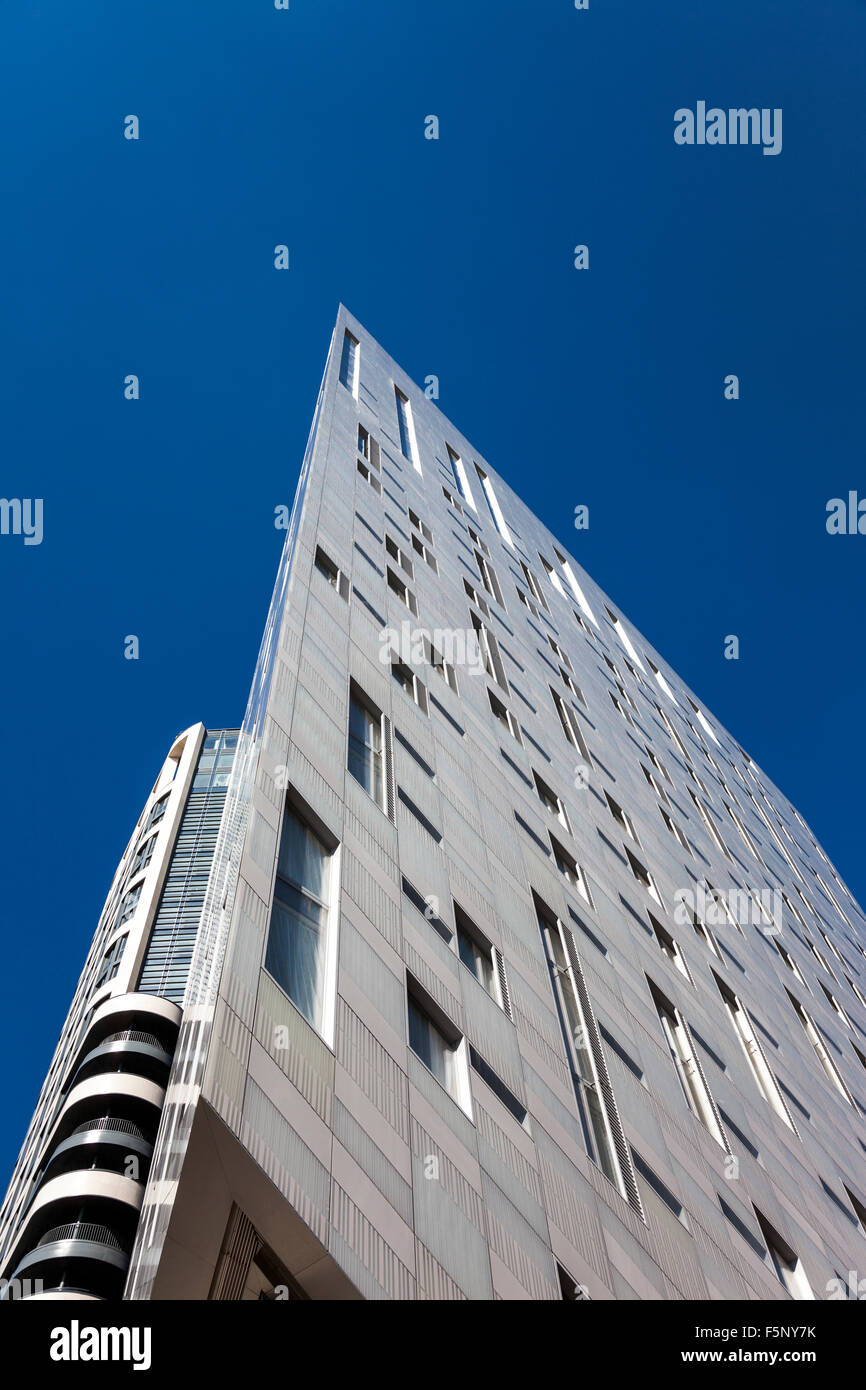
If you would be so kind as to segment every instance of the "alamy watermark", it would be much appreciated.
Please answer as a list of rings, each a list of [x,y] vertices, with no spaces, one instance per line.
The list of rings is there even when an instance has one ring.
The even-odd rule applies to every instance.
[[[728,108],[708,107],[706,101],[698,100],[694,111],[690,108],[678,108],[674,114],[674,141],[680,145],[762,145],[764,155],[779,155],[782,150],[782,108]]]
[[[696,889],[678,889],[674,895],[674,920],[679,925],[690,925],[696,917],[708,926],[731,924],[732,918],[742,925],[749,924],[761,929],[767,936],[780,932],[784,903],[781,892],[776,889],[765,888],[753,890],[734,888],[724,891],[716,889],[708,891],[700,883]]]
[[[43,499],[12,499],[0,498],[0,535],[4,536],[8,535],[23,536],[25,546],[41,545],[43,537]]]
[[[387,627],[382,630],[379,637],[380,644],[379,659],[382,664],[389,664],[395,657],[407,665],[417,665],[428,663],[466,669],[470,675],[484,675],[487,670],[485,656],[474,629],[448,628],[425,629],[414,625],[407,620],[401,623],[399,628]]]

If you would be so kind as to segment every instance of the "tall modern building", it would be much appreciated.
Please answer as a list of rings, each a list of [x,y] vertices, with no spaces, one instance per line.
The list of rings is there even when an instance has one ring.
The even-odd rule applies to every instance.
[[[11,1295],[71,1299],[768,1299],[845,1297],[866,1246],[866,918],[796,811],[499,475],[344,309],[339,312],[246,713],[240,729],[187,728],[169,750],[117,872],[0,1216],[0,1270]]]

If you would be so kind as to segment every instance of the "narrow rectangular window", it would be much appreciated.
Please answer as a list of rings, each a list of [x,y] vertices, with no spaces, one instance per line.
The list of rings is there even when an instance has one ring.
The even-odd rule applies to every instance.
[[[657,941],[662,952],[680,973],[692,984],[693,981],[683,956],[675,940],[655,917],[650,912],[648,915]]]
[[[592,762],[587,744],[577,719],[576,714],[553,687],[548,687],[556,709],[564,735],[570,744],[579,751],[587,765],[592,766]]]
[[[496,638],[471,609],[470,616],[487,673],[508,693],[509,689]]]
[[[533,893],[538,923],[545,949],[588,1154],[625,1198],[642,1214],[642,1208],[630,1156],[625,1141],[608,1073],[598,1026],[593,1013],[572,931]]]
[[[462,962],[478,982],[500,1007],[504,1007],[500,990],[499,977],[494,956],[494,949],[464,910],[455,902],[453,903],[457,935],[458,952]]]
[[[598,628],[598,623],[575,576],[567,558],[555,549],[554,552],[569,586],[584,615]]]
[[[533,769],[533,777],[538,797],[548,810],[559,822],[567,832],[571,835],[571,827],[565,806],[561,799]]]
[[[541,604],[545,611],[549,613],[549,607],[546,599],[534,575],[525,562],[520,561],[521,568],[527,585],[537,602]]]
[[[504,704],[488,687],[488,697],[492,713],[519,744],[523,742],[518,721],[511,712]]]
[[[454,478],[459,494],[473,510],[477,510],[469,484],[464,463],[462,459],[451,447],[446,444],[446,449]]]
[[[265,963],[266,970],[318,1032],[330,1042],[333,1036],[336,953],[331,918],[332,884],[336,846],[328,844],[287,800],[281,833]]]
[[[346,329],[343,339],[340,368],[340,382],[357,400],[358,392],[358,370],[360,350],[358,340]]]
[[[777,1115],[793,1133],[797,1132],[774,1075],[769,1066],[747,1011],[732,990],[713,972],[715,980],[755,1081],[765,1099]]]
[[[836,1090],[849,1105],[854,1105],[854,1100],[830,1055],[828,1049],[820,1032],[811,1017],[790,992],[786,991],[797,1015],[826,1075]]]
[[[593,906],[592,899],[586,875],[576,860],[559,842],[551,833],[550,841],[557,867],[567,882],[571,884],[589,905]]]
[[[636,857],[627,846],[623,846],[633,873],[635,877],[642,885],[650,896],[662,906],[660,894],[652,876],[646,867]]]
[[[382,713],[374,708],[355,684],[351,681],[350,691],[347,766],[351,774],[382,809],[386,810],[386,785],[384,769],[384,734]]]
[[[410,1049],[451,1096],[471,1118],[471,1092],[468,1069],[468,1050],[466,1041],[435,1003],[410,977],[408,981],[408,1040]]]
[[[644,667],[630,638],[621,620],[607,607],[606,611],[616,634],[621,644],[640,670],[644,672]]]
[[[552,565],[538,552],[539,558],[544,569],[553,587],[564,597],[566,596],[560,578],[554,570]]]
[[[611,815],[617,823],[630,837],[636,844],[640,844],[632,819],[605,789],[604,793]]]
[[[421,469],[416,440],[411,405],[407,397],[395,385],[395,397],[399,430],[401,450],[405,458],[412,463],[414,468],[420,473]]]
[[[414,594],[408,589],[406,585],[389,566],[387,570],[387,580],[388,586],[410,610],[414,616],[418,614],[417,603]]]
[[[649,985],[668,1047],[685,1097],[690,1109],[722,1147],[728,1150],[728,1146],[715,1104],[692,1044],[688,1028],[678,1010],[665,999],[649,979]]]
[[[474,554],[483,585],[487,591],[498,603],[503,609],[505,606],[500,585],[492,564],[477,549]]]
[[[809,1301],[815,1297],[810,1285],[801,1260],[757,1209],[753,1207],[767,1248],[770,1262],[778,1278],[793,1299]]]
[[[475,465],[487,506],[499,534],[509,547],[514,548],[513,541],[497,499],[490,478],[476,463]]]

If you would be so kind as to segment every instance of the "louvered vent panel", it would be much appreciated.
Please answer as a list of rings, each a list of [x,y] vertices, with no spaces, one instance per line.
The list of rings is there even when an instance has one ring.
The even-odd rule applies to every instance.
[[[184,995],[225,800],[226,787],[213,787],[206,791],[191,791],[186,804],[147,948],[138,985],[139,992],[158,995],[180,1004]]]

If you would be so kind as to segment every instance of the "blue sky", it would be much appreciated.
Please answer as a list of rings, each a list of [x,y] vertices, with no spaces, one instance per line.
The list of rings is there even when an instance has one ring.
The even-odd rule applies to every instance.
[[[215,726],[240,721],[281,546],[273,507],[291,500],[337,305],[341,299],[417,381],[438,374],[443,407],[798,807],[857,896],[866,897],[860,789],[866,776],[862,623],[866,537],[826,535],[826,500],[866,486],[862,457],[864,350],[862,59],[866,10],[860,1],[734,0],[724,5],[595,0],[581,13],[567,0],[439,0],[434,6],[381,0],[293,0],[287,13],[262,0],[71,4],[30,0],[0,19],[0,106],[4,128],[0,374],[3,496],[44,498],[43,544],[0,535],[1,711],[6,740],[0,822],[4,966],[0,980],[0,1038],[7,1063],[0,1123],[0,1176],[12,1167],[117,861],[173,735],[198,718]],[[783,151],[675,146],[673,111],[696,104],[783,108]],[[575,504],[590,505],[590,531],[572,530]],[[273,270],[275,244],[290,245],[291,271]],[[141,400],[123,401],[123,377],[140,375]],[[590,271],[573,269],[574,244],[590,246]],[[738,373],[742,398],[724,401],[724,376]],[[140,636],[140,661],[122,659],[127,633]],[[139,115],[141,140],[123,140],[123,118]],[[740,636],[741,660],[723,660],[727,633]],[[440,141],[423,139],[425,115],[440,116]]]

